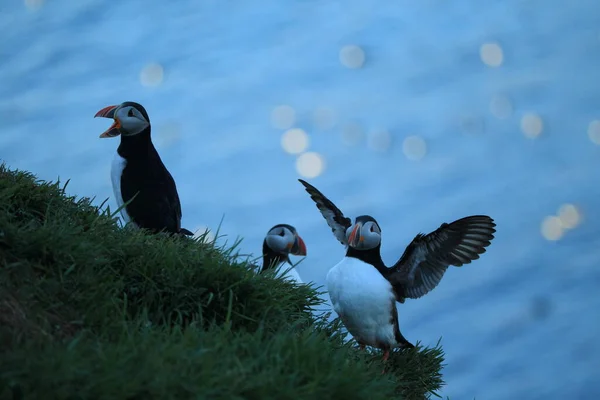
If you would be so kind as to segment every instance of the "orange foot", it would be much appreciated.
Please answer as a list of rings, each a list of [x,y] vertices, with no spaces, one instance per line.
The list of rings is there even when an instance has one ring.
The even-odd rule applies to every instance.
[[[385,363],[390,357],[390,351],[388,350],[384,350],[383,355],[382,361]],[[381,371],[381,375],[385,374],[385,365],[383,368],[383,371]]]
[[[383,356],[382,360],[384,363],[387,362],[388,358],[389,358],[390,352],[389,350],[385,350]],[[383,374],[382,375],[386,373],[386,369],[384,365],[384,368],[381,374]]]
[[[385,362],[388,360],[390,353],[390,351],[389,350],[385,350],[383,356],[382,361]]]

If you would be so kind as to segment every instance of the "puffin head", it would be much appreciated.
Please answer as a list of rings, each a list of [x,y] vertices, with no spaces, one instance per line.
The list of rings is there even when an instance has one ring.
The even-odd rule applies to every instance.
[[[296,230],[293,226],[285,224],[278,224],[271,228],[264,239],[264,244],[273,252],[280,255],[286,256],[290,254],[298,256],[306,256],[307,252],[305,244],[302,238],[298,234]]]
[[[373,217],[367,215],[363,215],[356,218],[354,224],[347,229],[346,235],[349,246],[357,250],[370,250],[378,247],[381,243],[381,230],[377,222]]]
[[[115,137],[119,135],[128,136],[133,136],[139,134],[150,126],[149,116],[143,106],[134,102],[125,102],[119,105],[107,106],[96,113],[94,117],[114,118],[114,123],[104,132],[99,137],[104,138]]]

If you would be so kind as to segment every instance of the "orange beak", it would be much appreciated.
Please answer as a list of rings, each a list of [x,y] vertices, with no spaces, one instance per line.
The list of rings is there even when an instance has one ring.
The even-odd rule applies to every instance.
[[[120,121],[115,117],[115,113],[119,106],[109,106],[102,109],[95,114],[94,118],[98,117],[109,118],[113,118],[114,122],[108,129],[98,137],[103,138],[115,137],[121,134],[119,130],[121,126]]]
[[[348,242],[349,246],[354,247],[356,247],[360,242],[364,241],[364,236],[361,235],[362,223],[356,223],[349,236]]]
[[[297,256],[305,256],[307,255],[307,251],[306,246],[302,238],[298,235],[297,234],[294,242],[291,246],[290,253]]]

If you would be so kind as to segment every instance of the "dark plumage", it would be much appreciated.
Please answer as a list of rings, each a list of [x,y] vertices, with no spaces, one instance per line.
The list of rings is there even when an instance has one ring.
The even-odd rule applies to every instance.
[[[332,202],[313,186],[301,179],[299,179],[323,216],[332,230],[334,235],[342,244],[347,245],[346,231],[352,224],[351,219],[344,216],[342,212]]]
[[[449,266],[460,267],[477,259],[484,253],[494,237],[496,223],[490,217],[481,214],[462,218],[451,223],[444,223],[436,230],[426,235],[421,233],[417,234],[398,261],[390,268],[386,270],[386,277],[393,285],[400,302],[404,302],[404,298],[418,298],[428,293],[438,285]]]
[[[189,230],[181,228],[181,222],[182,214],[180,201],[174,179],[163,163],[151,140],[151,127],[149,117],[143,106],[134,102],[125,102],[120,105],[107,107],[99,111],[94,117],[114,118],[114,123],[110,128],[99,136],[102,138],[120,136],[121,141],[114,159],[111,171],[113,190],[119,207],[123,207],[121,213],[126,223],[130,221],[138,227],[157,233],[162,231],[175,234],[192,235]]]

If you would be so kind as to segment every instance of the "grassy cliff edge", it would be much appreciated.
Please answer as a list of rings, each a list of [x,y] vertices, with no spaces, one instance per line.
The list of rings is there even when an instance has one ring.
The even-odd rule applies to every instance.
[[[351,342],[344,342],[339,322],[330,323],[311,314],[311,308],[322,304],[316,287],[296,285],[267,276],[256,275],[231,249],[220,248],[202,239],[173,238],[120,227],[110,210],[95,206],[90,199],[68,196],[61,184],[41,181],[29,173],[10,169],[2,164],[0,168],[0,361],[0,399],[298,399],[424,399],[442,387],[443,352],[440,346],[395,352],[391,355],[387,374],[381,375],[380,354],[359,353]]]

